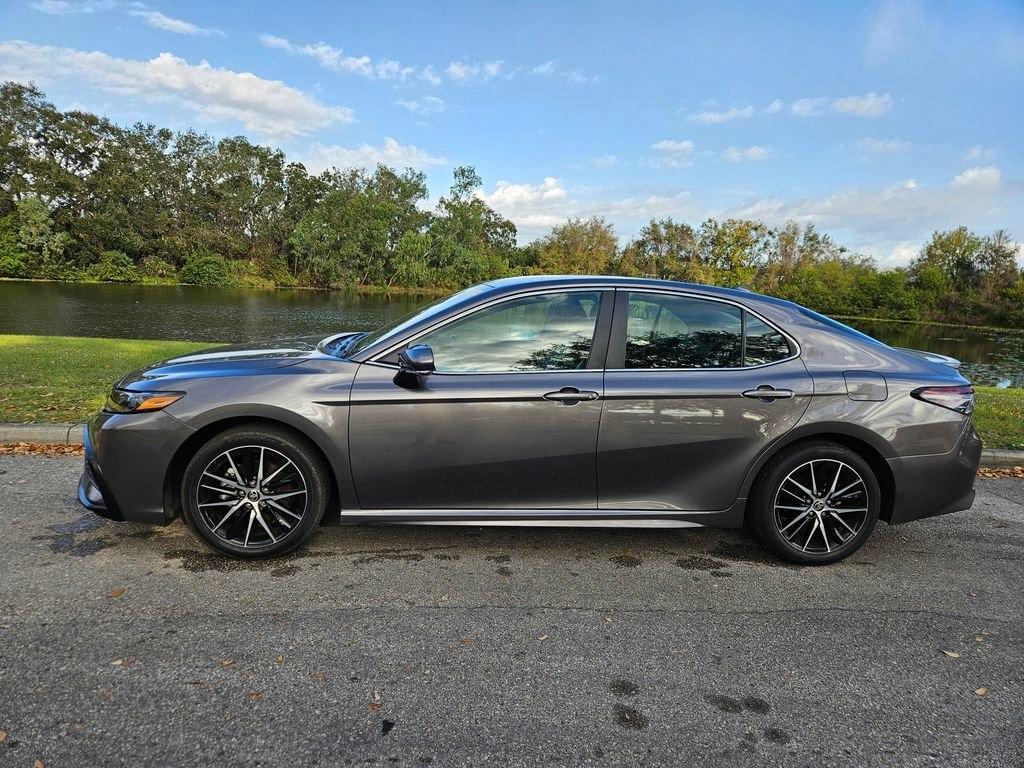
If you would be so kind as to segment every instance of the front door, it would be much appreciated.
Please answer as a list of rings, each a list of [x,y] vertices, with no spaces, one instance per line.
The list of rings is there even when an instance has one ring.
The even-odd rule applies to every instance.
[[[601,414],[604,344],[594,345],[595,329],[610,322],[611,294],[590,289],[531,294],[502,300],[430,330],[406,344],[428,344],[433,351],[436,368],[417,388],[397,384],[393,353],[359,368],[352,390],[349,427],[351,464],[359,505],[364,509],[468,509],[499,510],[596,508],[596,445]]]
[[[605,402],[598,449],[599,506],[606,509],[715,511],[729,508],[736,499],[745,474],[756,456],[771,442],[795,426],[812,396],[812,380],[787,337],[757,316],[733,303],[682,294],[652,292],[618,291],[605,383]]]

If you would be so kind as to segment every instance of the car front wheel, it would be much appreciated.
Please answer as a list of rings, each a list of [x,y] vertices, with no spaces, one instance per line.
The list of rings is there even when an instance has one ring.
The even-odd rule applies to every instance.
[[[797,563],[811,565],[832,563],[847,557],[861,547],[872,531],[878,519],[881,496],[878,482],[869,464],[855,452],[837,443],[821,442],[796,447],[774,460],[762,474],[754,488],[748,523],[761,543],[784,559]]]
[[[329,498],[326,471],[318,454],[307,441],[288,431],[270,426],[254,425],[231,428],[213,437],[198,450],[186,467],[181,490],[183,508],[190,523],[206,541],[221,551],[240,557],[261,557],[279,555],[294,549],[306,541],[321,521]]]

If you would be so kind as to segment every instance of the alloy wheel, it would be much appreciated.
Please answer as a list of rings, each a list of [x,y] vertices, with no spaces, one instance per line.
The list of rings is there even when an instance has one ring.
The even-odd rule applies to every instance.
[[[829,554],[843,547],[859,534],[869,516],[869,498],[867,485],[859,473],[850,465],[837,459],[814,459],[801,464],[787,474],[776,492],[774,500],[774,519],[779,533],[787,543],[798,551],[809,554]]]
[[[196,508],[203,523],[212,534],[227,542],[245,549],[254,550],[272,546],[286,537],[302,520],[308,508],[308,491],[305,479],[295,462],[278,450],[262,445],[243,445],[220,452],[203,470],[196,489]]]

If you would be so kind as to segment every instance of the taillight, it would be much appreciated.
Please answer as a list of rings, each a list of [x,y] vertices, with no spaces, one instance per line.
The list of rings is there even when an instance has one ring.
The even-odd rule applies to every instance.
[[[923,387],[915,390],[910,394],[916,399],[956,411],[965,414],[969,414],[973,411],[974,395],[974,388],[968,384],[958,386],[933,386]]]

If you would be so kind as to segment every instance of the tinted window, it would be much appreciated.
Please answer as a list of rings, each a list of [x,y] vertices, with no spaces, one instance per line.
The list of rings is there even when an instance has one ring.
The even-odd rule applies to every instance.
[[[429,344],[433,350],[436,370],[440,372],[498,372],[544,370],[561,370],[585,368],[589,360],[601,295],[597,292],[568,292],[532,296],[512,300],[482,310],[427,334],[411,343]]]
[[[626,335],[625,368],[703,368],[736,367],[741,365],[742,327],[740,308],[727,304],[688,297],[630,292]]]
[[[788,342],[782,334],[753,315],[748,312],[746,316],[745,325],[746,338],[744,364],[750,366],[765,364],[784,359],[790,356],[791,350]]]

